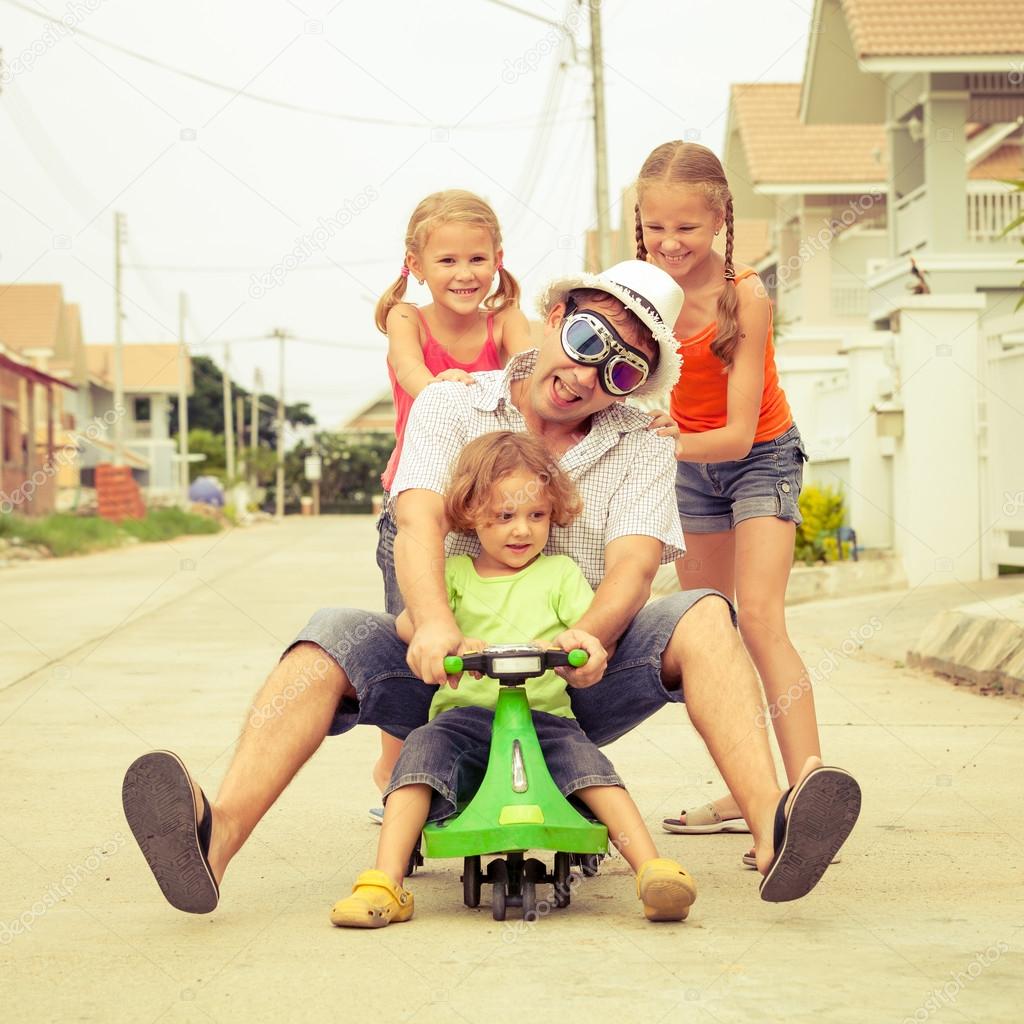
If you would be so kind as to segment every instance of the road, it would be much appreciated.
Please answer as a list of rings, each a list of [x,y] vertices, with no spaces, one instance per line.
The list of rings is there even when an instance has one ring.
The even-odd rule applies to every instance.
[[[149,748],[173,748],[215,792],[251,697],[289,639],[317,606],[382,606],[370,518],[325,516],[0,571],[0,764],[4,779],[0,828],[0,973],[7,1012],[27,1021],[177,1022],[339,1019],[487,1024],[592,1021],[1002,1021],[1018,1020],[1024,999],[1021,780],[1024,775],[1024,700],[983,696],[901,666],[898,660],[931,611],[1007,590],[1012,581],[799,605],[789,613],[794,638],[816,676],[825,759],[851,769],[864,787],[864,813],[838,864],[808,898],[790,905],[767,905],[756,899],[756,876],[739,865],[749,836],[672,837],[658,831],[660,818],[718,795],[722,785],[682,706],[668,708],[608,749],[665,853],[684,862],[701,888],[688,923],[668,926],[644,922],[625,863],[614,859],[578,887],[571,906],[530,925],[462,907],[458,863],[441,861],[410,880],[418,908],[414,921],[376,933],[331,929],[327,910],[372,860],[377,833],[364,812],[376,799],[369,775],[378,740],[370,729],[327,741],[275,806],[228,871],[218,912],[203,918],[177,914],[163,902],[120,813],[120,781],[127,763]]]

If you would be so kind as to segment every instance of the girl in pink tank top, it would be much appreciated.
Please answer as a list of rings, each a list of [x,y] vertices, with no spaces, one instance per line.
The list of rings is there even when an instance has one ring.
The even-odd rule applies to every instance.
[[[526,318],[518,307],[519,285],[504,267],[500,227],[492,208],[475,194],[461,190],[449,190],[428,195],[412,212],[405,238],[405,256],[400,274],[378,302],[375,318],[377,328],[388,336],[388,369],[396,413],[396,445],[382,477],[384,503],[378,525],[377,561],[383,575],[386,612],[396,615],[404,608],[393,562],[396,528],[387,495],[400,460],[407,421],[416,396],[433,381],[458,381],[473,387],[473,372],[501,369],[510,356],[533,347]],[[382,733],[382,754],[373,772],[374,782],[383,793],[401,748],[401,741]],[[430,291],[432,302],[421,308],[402,301],[410,274]],[[383,810],[373,809],[370,816],[379,822]],[[497,274],[497,287],[491,292]]]

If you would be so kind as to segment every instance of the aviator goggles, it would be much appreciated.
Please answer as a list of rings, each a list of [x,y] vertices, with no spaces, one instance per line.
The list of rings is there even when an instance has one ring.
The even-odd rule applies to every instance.
[[[651,370],[651,361],[643,352],[626,343],[607,319],[592,310],[579,311],[571,298],[566,306],[566,315],[560,330],[561,345],[566,355],[580,365],[598,367],[598,383],[607,394],[617,397],[626,396],[641,387],[647,379]]]

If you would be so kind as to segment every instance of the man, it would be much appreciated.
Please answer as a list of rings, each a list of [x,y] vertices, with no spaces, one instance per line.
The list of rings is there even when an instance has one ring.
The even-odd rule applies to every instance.
[[[544,297],[545,331],[541,349],[520,354],[503,370],[478,375],[475,386],[441,382],[426,388],[414,405],[392,494],[398,526],[395,550],[398,581],[415,630],[408,648],[398,639],[392,616],[349,609],[321,609],[299,635],[261,689],[213,807],[175,755],[158,751],[138,759],[126,773],[123,794],[126,817],[166,898],[180,910],[207,913],[216,907],[223,872],[251,831],[327,734],[341,733],[358,723],[375,725],[400,738],[425,721],[434,686],[447,682],[442,660],[464,642],[448,606],[443,572],[446,534],[442,497],[449,466],[466,441],[494,430],[528,430],[540,437],[580,490],[585,512],[568,529],[553,531],[546,552],[570,555],[597,590],[591,607],[576,626],[600,639],[610,656],[564,671],[579,724],[597,743],[611,743],[669,701],[682,701],[685,678],[687,709],[752,831],[764,900],[795,900],[812,889],[856,823],[860,792],[850,775],[810,758],[796,786],[784,796],[778,787],[767,739],[759,684],[737,634],[730,602],[713,590],[682,592],[647,603],[656,568],[683,554],[683,540],[674,499],[675,464],[671,442],[650,432],[648,415],[623,403],[627,395],[665,392],[679,374],[679,358],[672,330],[683,296],[668,274],[643,262],[626,261],[598,276],[581,274],[552,283]],[[473,552],[470,538],[451,537],[447,553]]]

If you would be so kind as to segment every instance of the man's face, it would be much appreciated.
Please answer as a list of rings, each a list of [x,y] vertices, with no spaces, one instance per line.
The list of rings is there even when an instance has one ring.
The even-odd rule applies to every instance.
[[[530,380],[530,396],[533,409],[542,419],[557,423],[580,424],[594,414],[623,399],[606,393],[599,383],[600,368],[576,363],[563,351],[560,339],[560,327],[565,314],[565,306],[560,302],[552,308],[545,325],[545,332],[536,365]],[[610,295],[578,303],[577,310],[597,312],[611,322],[624,341],[642,351],[653,360],[656,354],[655,343],[646,332],[640,332],[626,320],[624,305]]]

